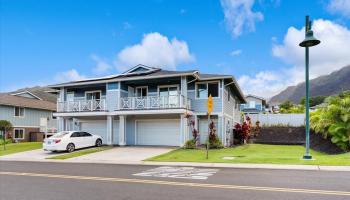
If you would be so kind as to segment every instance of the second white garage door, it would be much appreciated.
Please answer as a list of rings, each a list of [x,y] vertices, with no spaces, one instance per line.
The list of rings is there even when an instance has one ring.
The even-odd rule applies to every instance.
[[[163,120],[154,120],[136,121],[136,144],[139,145],[150,145],[173,146],[180,146],[180,120],[165,120],[161,119]]]

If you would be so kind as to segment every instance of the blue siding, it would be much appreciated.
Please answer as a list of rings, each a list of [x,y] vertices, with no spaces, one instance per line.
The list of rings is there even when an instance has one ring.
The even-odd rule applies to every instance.
[[[107,90],[112,90],[119,89],[119,83],[117,82],[113,82],[115,83],[107,83]]]
[[[195,111],[196,112],[207,112],[207,99],[196,99],[195,96],[195,92],[193,89],[192,91],[188,91],[188,98],[191,99],[191,109]],[[222,112],[222,101],[221,97],[217,97],[219,98],[213,98],[213,112]]]
[[[30,108],[25,108],[24,113],[24,117],[14,117],[14,108],[15,107],[11,106],[0,105],[0,120],[6,120],[11,122],[14,127],[19,127],[32,126],[39,127],[40,125],[40,118],[51,118],[52,115],[52,111],[43,110]]]

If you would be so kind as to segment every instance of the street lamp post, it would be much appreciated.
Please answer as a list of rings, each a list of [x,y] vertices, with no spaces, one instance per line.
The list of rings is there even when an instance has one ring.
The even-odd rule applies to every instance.
[[[313,158],[310,154],[309,148],[310,144],[309,132],[309,47],[315,46],[319,44],[320,42],[321,41],[313,37],[313,32],[311,29],[311,23],[309,20],[309,16],[306,16],[305,31],[305,39],[298,45],[305,48],[305,82],[306,88],[305,109],[306,119],[305,128],[306,138],[306,142],[305,147],[306,145],[306,150],[305,154],[302,158],[308,160]]]

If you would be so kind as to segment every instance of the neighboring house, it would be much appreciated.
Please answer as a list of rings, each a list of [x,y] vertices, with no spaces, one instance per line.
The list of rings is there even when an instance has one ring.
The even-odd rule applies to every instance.
[[[44,136],[43,132],[48,132],[49,134],[57,131],[57,122],[53,118],[53,114],[56,110],[56,102],[51,102],[57,98],[52,94],[48,94],[42,90],[43,88],[36,87],[28,90],[21,90],[11,93],[0,93],[0,120],[6,120],[10,122],[13,126],[13,131],[7,135],[14,140],[21,141],[42,141]]]
[[[243,113],[251,114],[255,113],[259,113],[266,112],[268,111],[266,107],[267,106],[266,101],[264,98],[249,94],[250,95],[245,96],[247,103],[243,104],[241,104],[240,109]]]
[[[201,135],[201,142],[204,143],[207,137],[208,128],[207,111],[207,100],[210,93],[213,98],[213,111],[210,118],[216,123],[217,134],[224,144],[227,138],[225,133],[231,132],[233,123],[240,121],[239,105],[246,101],[234,77],[229,75],[202,74],[195,70],[185,71],[170,71],[142,65],[138,65],[122,74],[99,78],[70,82],[49,86],[59,91],[57,106],[57,112],[53,115],[57,116],[59,130],[79,130],[101,135],[105,144],[114,145],[145,145],[182,146],[192,135],[187,116],[191,115],[191,120],[196,120],[196,125]]]

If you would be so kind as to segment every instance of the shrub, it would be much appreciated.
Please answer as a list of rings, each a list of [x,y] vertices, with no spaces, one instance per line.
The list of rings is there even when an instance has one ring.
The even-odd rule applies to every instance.
[[[212,138],[209,142],[209,148],[212,149],[219,149],[224,147],[222,143],[221,142],[218,137],[214,137],[216,138]]]
[[[185,149],[195,149],[196,147],[196,140],[194,139],[193,139],[186,141],[186,142],[184,146]]]
[[[310,120],[311,124],[311,128],[317,133],[321,133],[326,138],[331,136],[331,141],[344,150],[350,150],[350,91],[341,93],[337,96],[333,96],[329,97],[325,100],[325,105],[321,107],[311,114]]]

